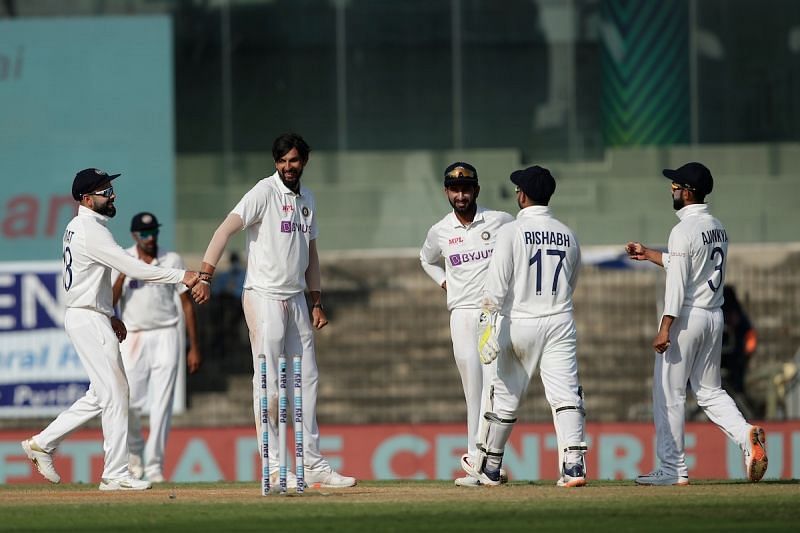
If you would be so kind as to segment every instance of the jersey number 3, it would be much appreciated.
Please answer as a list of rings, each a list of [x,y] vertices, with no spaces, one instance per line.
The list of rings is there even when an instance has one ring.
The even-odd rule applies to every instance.
[[[719,260],[715,265],[714,270],[719,272],[718,283],[714,286],[713,278],[707,280],[707,282],[712,291],[716,292],[720,287],[722,283],[723,276],[724,254],[723,250],[719,247],[715,247],[712,251],[709,261],[714,261],[716,256],[719,255]]]

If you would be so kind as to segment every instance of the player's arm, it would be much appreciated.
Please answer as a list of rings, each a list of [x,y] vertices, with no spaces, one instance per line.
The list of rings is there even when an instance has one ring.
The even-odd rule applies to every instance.
[[[200,367],[202,363],[202,356],[199,347],[197,336],[196,319],[192,299],[188,292],[181,293],[180,297],[185,320],[186,327],[189,343],[189,349],[187,355],[187,369],[190,374],[195,373]]]
[[[434,228],[430,228],[425,241],[420,251],[420,262],[423,269],[428,276],[441,287],[446,290],[446,270],[440,266],[439,261],[442,254],[441,249],[438,243],[438,239]]]
[[[179,269],[166,268],[150,265],[130,255],[116,243],[108,230],[95,231],[89,230],[86,239],[87,255],[102,264],[112,268],[134,279],[158,283],[177,283],[182,282],[190,287],[197,281],[196,273]]]
[[[316,245],[316,238],[309,241],[309,263],[305,275],[306,283],[309,291],[312,308],[312,325],[317,329],[323,328],[328,322],[322,303],[321,296],[321,272],[318,252]]]
[[[504,226],[498,233],[493,253],[486,273],[482,302],[482,307],[499,312],[502,308],[512,279],[514,264],[513,256],[515,252],[512,241],[514,233],[509,226]]]
[[[211,292],[210,287],[210,280],[213,275],[217,265],[224,252],[228,242],[232,236],[240,231],[244,228],[244,222],[240,215],[236,213],[230,213],[216,229],[208,245],[204,255],[200,271],[200,276],[201,282],[196,285],[192,291],[192,295],[198,304],[202,304],[208,301]]]
[[[112,304],[115,308],[120,300],[124,284],[126,277],[123,273],[119,272],[112,287],[112,294],[113,300]]]
[[[671,232],[668,247],[668,259],[669,265],[666,278],[664,308],[662,318],[658,332],[653,341],[653,347],[659,353],[664,353],[670,344],[669,332],[674,321],[680,314],[684,300],[689,276],[691,256],[689,240],[676,228]]]
[[[650,248],[647,247],[638,242],[627,242],[625,249],[630,259],[641,261],[647,260],[659,266],[664,266],[663,255],[661,251]]]

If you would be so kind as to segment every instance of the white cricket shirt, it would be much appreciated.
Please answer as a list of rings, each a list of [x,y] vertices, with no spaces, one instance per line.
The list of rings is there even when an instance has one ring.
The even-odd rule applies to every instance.
[[[149,265],[133,257],[117,244],[107,227],[108,217],[99,214],[81,205],[77,215],[68,224],[63,235],[63,282],[66,293],[66,308],[84,308],[96,311],[109,316],[113,316],[111,275],[112,268],[124,273],[129,277],[149,281],[156,281],[175,284],[182,281],[185,273],[184,269],[160,268]]]
[[[277,173],[261,180],[247,192],[231,212],[240,216],[244,223],[248,261],[244,289],[252,289],[270,298],[284,300],[306,290],[305,274],[309,261],[309,242],[317,238],[318,233],[315,215],[315,199],[310,190],[301,185],[299,194],[295,194],[283,184]]]
[[[502,226],[514,220],[510,214],[478,207],[473,222],[464,226],[453,212],[448,213],[445,217],[430,228],[420,252],[420,261],[423,269],[440,287],[443,281],[447,280],[447,305],[449,310],[460,308],[480,308],[482,297],[485,274],[493,252],[498,230]],[[439,267],[439,259],[444,257],[445,269]]]
[[[728,248],[728,236],[721,222],[712,216],[706,204],[691,204],[675,212],[680,221],[671,231],[668,244],[668,253],[664,255],[663,263],[667,274],[665,288],[665,304],[663,314],[676,317],[680,315],[682,307],[695,307],[709,309],[721,307],[723,300],[723,289]]]
[[[569,312],[573,309],[572,296],[577,280],[580,263],[580,248],[573,232],[565,225],[553,217],[548,206],[531,206],[521,210],[514,221],[501,228],[487,274],[483,301],[488,305],[499,309],[502,315],[514,318],[533,318]]]
[[[124,281],[118,304],[121,319],[129,331],[149,330],[173,326],[178,323],[180,316],[175,297],[175,293],[182,294],[189,289],[181,283],[175,284],[152,283],[126,277]],[[176,253],[159,248],[157,256],[149,265],[180,269],[185,269],[184,263],[181,257]],[[136,245],[125,250],[130,255],[138,260]],[[117,271],[112,271],[112,287],[119,275]]]

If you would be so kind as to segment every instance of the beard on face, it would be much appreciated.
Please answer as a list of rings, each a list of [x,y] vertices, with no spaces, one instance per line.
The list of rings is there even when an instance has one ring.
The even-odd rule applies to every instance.
[[[673,194],[673,207],[676,211],[681,209],[685,207],[685,203],[681,194],[679,192],[679,194],[676,198]]]
[[[298,192],[300,185],[300,178],[302,177],[303,169],[301,168],[296,171],[295,179],[291,182],[287,182],[283,171],[278,170],[279,176],[283,184],[288,188],[294,192]]]
[[[464,207],[458,207],[454,199],[449,199],[450,204],[456,213],[460,215],[467,215],[473,212],[476,208],[476,202],[475,198],[470,199]]]
[[[106,201],[106,203],[101,206],[95,206],[94,211],[102,215],[112,218],[116,215],[116,208],[112,202]]]

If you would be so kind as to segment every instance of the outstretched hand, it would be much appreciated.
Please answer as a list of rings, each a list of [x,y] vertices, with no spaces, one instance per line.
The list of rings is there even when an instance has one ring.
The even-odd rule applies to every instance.
[[[191,289],[197,284],[200,278],[198,272],[186,270],[182,282],[186,286]]]
[[[647,260],[647,254],[646,256],[647,248],[639,242],[628,242],[625,248],[628,255],[630,259],[641,261],[643,260]]]

